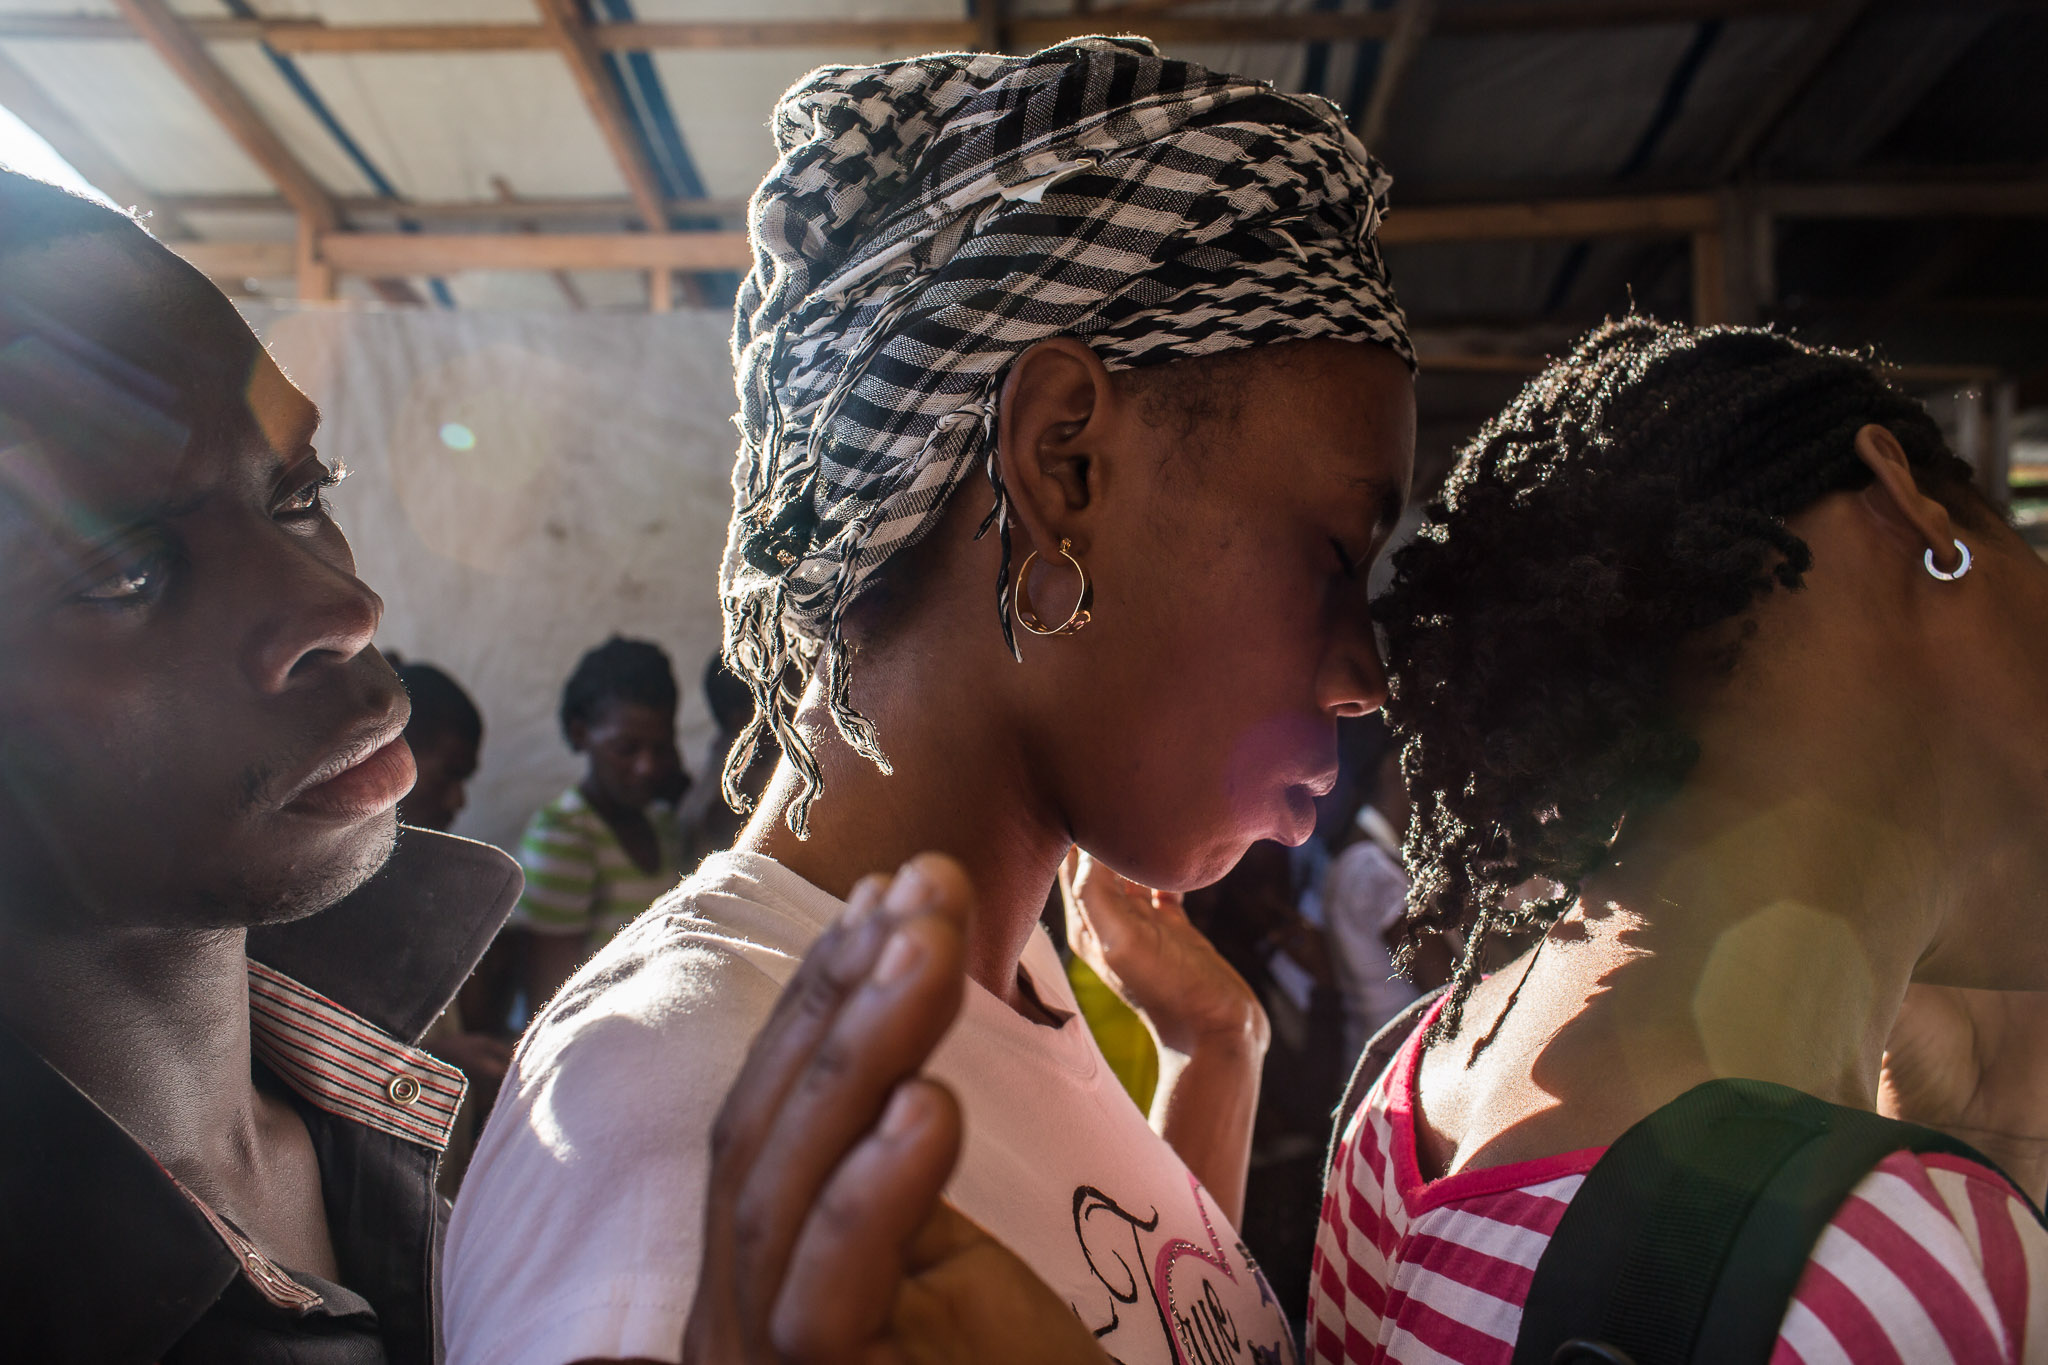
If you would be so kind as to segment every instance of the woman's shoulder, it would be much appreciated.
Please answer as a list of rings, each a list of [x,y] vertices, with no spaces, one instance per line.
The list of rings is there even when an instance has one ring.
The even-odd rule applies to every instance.
[[[1816,1244],[1787,1314],[1776,1359],[2027,1361],[2048,1359],[2048,1231],[2025,1199],[1993,1168],[1955,1155],[1898,1152],[1882,1160],[1857,1186]]]

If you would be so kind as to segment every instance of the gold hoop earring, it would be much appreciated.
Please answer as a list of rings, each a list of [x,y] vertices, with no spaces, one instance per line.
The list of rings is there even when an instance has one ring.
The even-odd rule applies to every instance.
[[[1062,623],[1053,627],[1047,627],[1029,603],[1028,575],[1039,552],[1032,550],[1018,571],[1013,606],[1017,620],[1031,633],[1042,636],[1069,636],[1077,633],[1091,621],[1092,587],[1081,563],[1071,552],[1071,541],[1062,539],[1056,552],[1070,563],[1081,581],[1081,590],[1073,609]]]

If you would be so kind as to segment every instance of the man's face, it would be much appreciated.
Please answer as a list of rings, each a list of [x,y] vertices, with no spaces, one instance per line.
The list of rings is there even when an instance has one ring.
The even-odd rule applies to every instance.
[[[393,671],[370,645],[382,603],[355,575],[352,557],[321,496],[331,474],[311,446],[319,413],[273,364],[222,297],[171,259],[105,239],[80,239],[15,258],[0,273],[0,869],[0,905],[7,913],[84,919],[111,927],[226,927],[294,917],[326,907],[366,879],[387,858],[395,833],[394,806],[413,781],[413,761],[400,736],[410,707]]]

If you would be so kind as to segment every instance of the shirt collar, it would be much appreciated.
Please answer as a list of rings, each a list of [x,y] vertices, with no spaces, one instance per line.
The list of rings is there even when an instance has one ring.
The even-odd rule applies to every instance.
[[[430,831],[402,826],[396,849],[387,864],[359,890],[327,911],[295,921],[250,931],[248,956],[406,1044],[416,1043],[452,999],[506,919],[524,884],[517,861],[493,846]]]

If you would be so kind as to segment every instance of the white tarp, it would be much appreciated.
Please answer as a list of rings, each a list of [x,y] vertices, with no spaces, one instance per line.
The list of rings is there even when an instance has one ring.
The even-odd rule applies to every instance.
[[[554,720],[561,685],[580,653],[615,632],[653,639],[670,651],[682,688],[684,761],[697,779],[710,724],[697,679],[719,636],[716,572],[724,541],[735,440],[727,313],[709,311],[616,315],[254,308],[248,314],[285,369],[325,411],[318,448],[355,471],[332,497],[364,578],[387,603],[379,642],[449,670],[476,697],[486,724],[483,760],[456,832],[511,847],[532,810],[572,781],[580,770]]]

